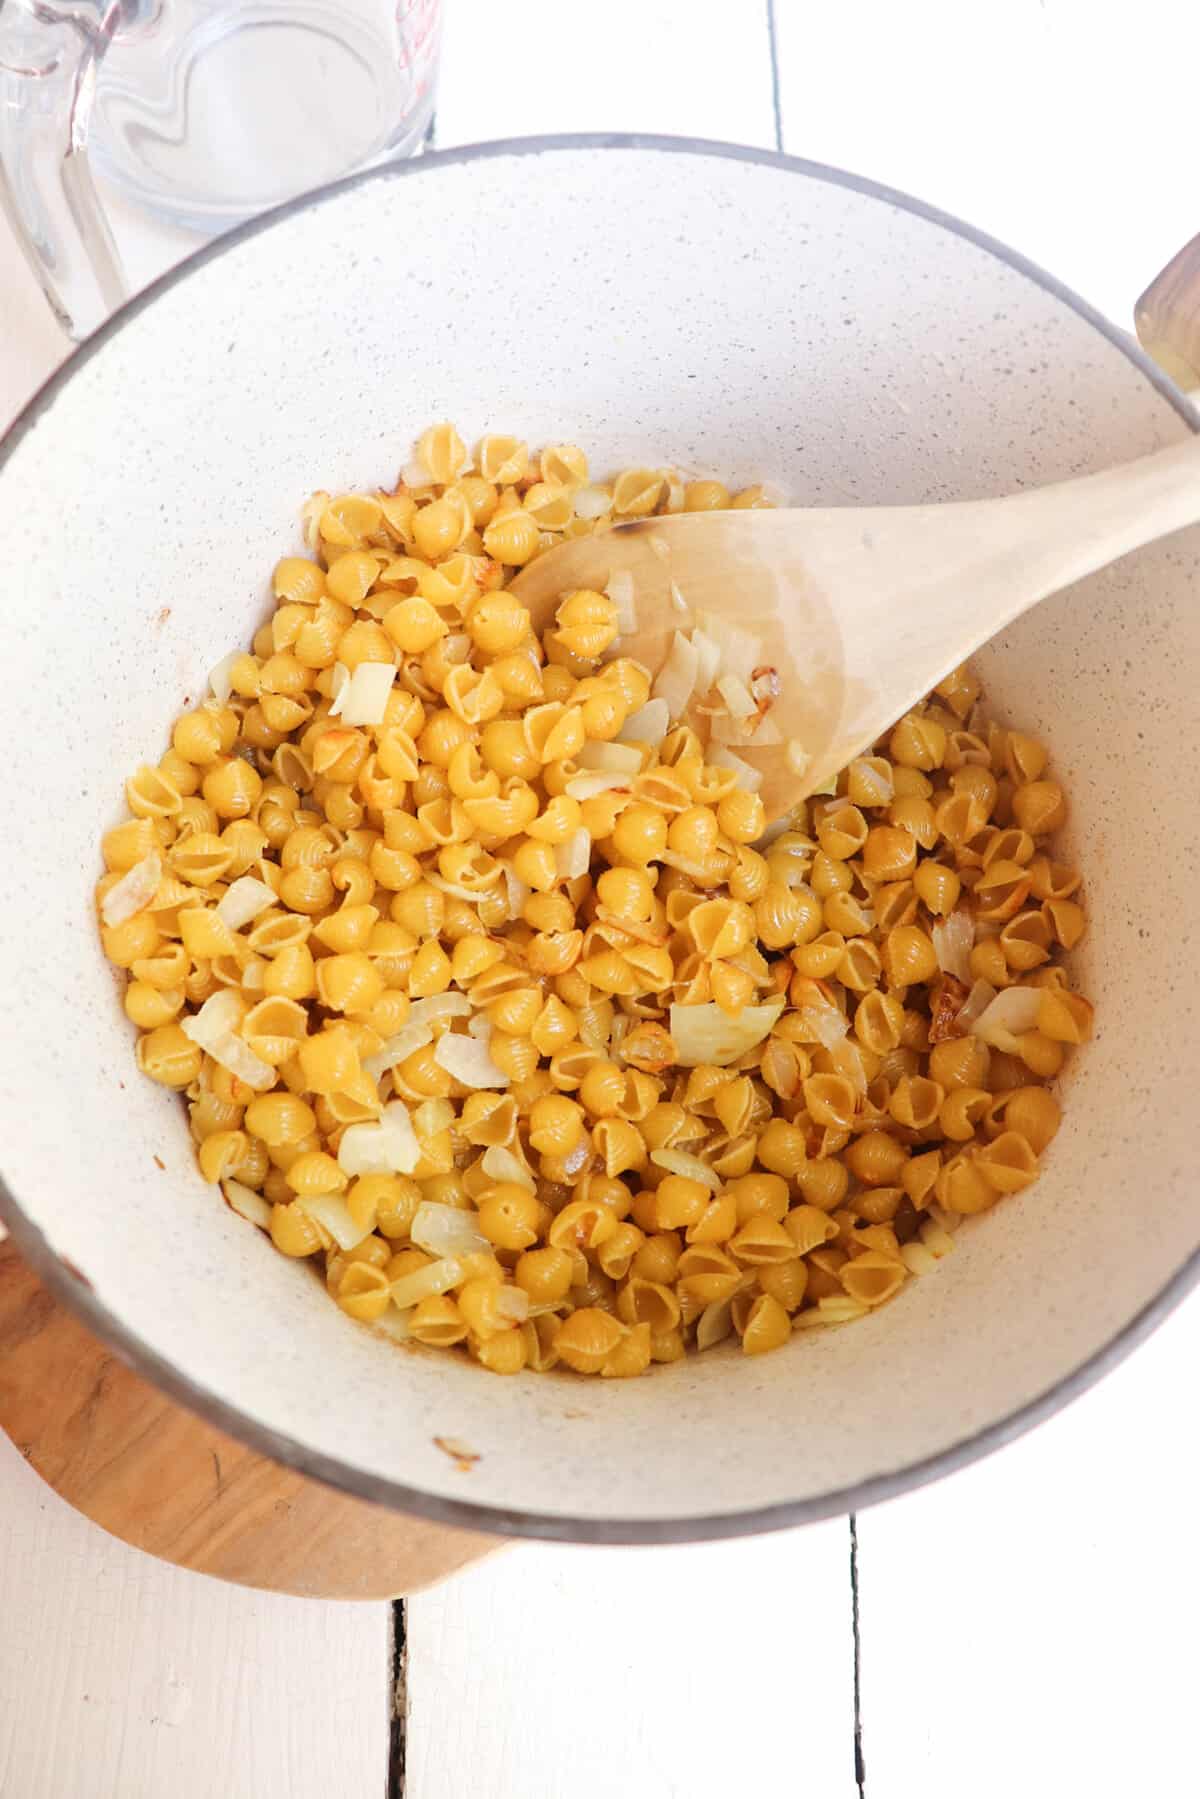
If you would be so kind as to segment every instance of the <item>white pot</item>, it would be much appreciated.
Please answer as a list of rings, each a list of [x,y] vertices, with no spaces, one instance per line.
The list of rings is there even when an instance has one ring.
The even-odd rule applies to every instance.
[[[922,206],[847,176],[764,153],[667,140],[579,138],[454,151],[346,183],[219,243],[149,291],[81,350],[14,427],[0,457],[0,541],[5,545],[4,768],[6,863],[0,953],[6,1024],[0,1054],[0,1215],[49,1286],[141,1371],[234,1435],[343,1488],[419,1513],[505,1532],[622,1542],[716,1536],[786,1524],[862,1504],[968,1460],[1038,1420],[1089,1383],[1167,1312],[1198,1271],[1192,1076],[1200,1051],[1197,963],[1198,535],[1179,535],[1050,602],[979,659],[992,704],[1047,740],[1072,802],[1069,851],[1084,867],[1092,930],[1075,959],[1079,985],[1098,1005],[1098,1032],[1065,1081],[1065,1121],[1037,1185],[962,1231],[958,1253],[877,1316],[750,1361],[729,1347],[628,1383],[531,1376],[499,1381],[458,1357],[399,1349],[344,1319],[306,1269],[284,1260],[198,1177],[180,1102],[135,1073],[132,1038],[92,926],[98,833],[121,815],[124,775],[162,751],[173,715],[268,612],[266,573],[298,540],[297,507],[310,491],[390,479],[427,421],[451,417],[471,439],[486,426],[585,445],[596,467],[671,462],[739,484],[770,476],[799,504],[914,502],[992,495],[1097,469],[1180,438],[1196,425],[1186,403],[1123,336],[1021,259]],[[464,1475],[435,1445],[438,1435],[465,1440],[482,1458]]]

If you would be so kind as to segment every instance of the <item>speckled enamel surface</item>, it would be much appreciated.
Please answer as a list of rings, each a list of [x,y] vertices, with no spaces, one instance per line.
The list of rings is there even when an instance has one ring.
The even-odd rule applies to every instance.
[[[430,419],[583,443],[598,466],[669,462],[739,483],[770,476],[799,503],[922,501],[988,495],[1097,468],[1181,437],[1188,426],[1135,362],[1060,297],[945,224],[794,168],[661,147],[558,148],[429,163],[298,209],[171,283],[75,368],[0,467],[0,540],[5,546],[5,881],[0,917],[0,1165],[23,1242],[35,1230],[76,1267],[125,1332],[239,1429],[286,1439],[340,1481],[424,1505],[497,1508],[509,1528],[604,1534],[704,1533],[708,1520],[817,1500],[927,1461],[999,1423],[1073,1373],[1153,1299],[1200,1242],[1192,1116],[1200,1031],[1197,1003],[1197,534],[1187,533],[1050,602],[979,661],[997,711],[1045,735],[1072,801],[1071,850],[1083,863],[1093,928],[1075,963],[1098,1008],[1098,1034],[1065,1083],[1066,1121],[1037,1186],[964,1231],[958,1253],[879,1316],[751,1362],[726,1349],[628,1383],[489,1376],[455,1357],[397,1349],[344,1320],[310,1277],[224,1208],[196,1173],[180,1104],[136,1075],[131,1037],[91,925],[98,833],[121,813],[123,776],[163,750],[174,713],[204,691],[206,671],[265,617],[271,563],[298,544],[297,508],[311,489],[387,481]],[[464,1439],[482,1458],[464,1475],[433,1445],[437,1434]]]

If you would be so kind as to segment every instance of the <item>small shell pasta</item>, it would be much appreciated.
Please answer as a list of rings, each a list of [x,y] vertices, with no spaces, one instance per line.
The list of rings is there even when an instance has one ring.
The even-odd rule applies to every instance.
[[[96,906],[104,952],[127,976],[123,1001],[142,1073],[182,1096],[200,1173],[286,1257],[311,1261],[346,1316],[503,1375],[552,1370],[627,1380],[695,1351],[757,1356],[808,1330],[863,1320],[948,1257],[956,1229],[1034,1184],[1062,1120],[1052,1083],[1095,1022],[1065,963],[1088,929],[1081,875],[1054,840],[1069,811],[1047,744],[986,718],[978,677],[961,667],[786,821],[768,821],[747,764],[727,747],[770,709],[780,678],[737,641],[681,631],[657,672],[622,652],[637,606],[626,577],[564,594],[540,638],[509,580],[554,542],[662,513],[770,506],[769,491],[638,466],[597,482],[582,448],[489,433],[470,452],[453,424],[426,429],[394,492],[315,493],[303,509],[307,552],[277,562],[272,619],[211,673],[211,695],[176,720],[167,752],[124,783],[128,818],[101,834]]]

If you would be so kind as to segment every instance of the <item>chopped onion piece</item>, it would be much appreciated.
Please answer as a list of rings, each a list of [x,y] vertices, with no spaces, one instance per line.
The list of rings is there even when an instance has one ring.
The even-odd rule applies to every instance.
[[[698,628],[692,631],[690,641],[697,654],[697,667],[694,692],[705,695],[712,687],[721,668],[721,648],[706,632]]]
[[[624,636],[633,634],[637,629],[637,617],[634,576],[627,570],[618,570],[611,575],[604,591],[617,608],[619,634]]]
[[[401,1100],[392,1100],[384,1109],[379,1121],[356,1124],[347,1127],[341,1137],[337,1159],[342,1169],[351,1176],[396,1173],[411,1174],[421,1159],[421,1149],[406,1105]]]
[[[969,987],[971,981],[969,955],[974,943],[974,922],[972,913],[965,907],[959,907],[948,916],[932,925],[931,936],[940,969]]]
[[[658,744],[670,728],[671,715],[666,701],[660,698],[652,698],[627,718],[618,733],[617,742],[622,745],[636,742]]]
[[[346,686],[339,692],[330,709],[330,716],[339,716],[346,726],[378,725],[383,722],[392,686],[398,671],[394,663],[364,662],[356,668]]]
[[[353,1217],[344,1199],[336,1193],[298,1195],[295,1203],[301,1212],[323,1225],[343,1251],[352,1249],[369,1234]]]
[[[685,491],[684,478],[676,469],[661,471],[667,484],[667,494],[666,509],[668,513],[682,512],[685,505]]]
[[[386,1041],[382,1049],[374,1055],[363,1059],[362,1066],[365,1072],[377,1081],[387,1072],[433,1041],[433,1030],[428,1024],[414,1023],[410,1020],[399,1033]]]
[[[491,1059],[487,1044],[474,1037],[447,1033],[438,1040],[434,1055],[435,1061],[463,1085],[471,1089],[504,1088],[509,1084],[509,1076],[497,1067]]]
[[[232,1179],[226,1179],[221,1183],[224,1196],[230,1208],[243,1218],[264,1230],[270,1227],[272,1207],[259,1193]]]
[[[344,663],[337,661],[333,666],[331,673],[331,715],[339,715],[341,705],[351,680],[351,672]]]
[[[754,697],[747,686],[737,675],[725,674],[719,677],[716,683],[717,692],[721,695],[731,716],[739,720],[745,720],[754,717],[758,710]]]
[[[404,1101],[397,1099],[392,1101],[384,1108],[379,1121],[380,1127],[396,1146],[396,1162],[402,1153],[407,1161],[413,1154],[414,1140],[415,1114],[410,1116],[408,1108]],[[392,1172],[412,1172],[408,1167],[395,1166]]]
[[[635,774],[641,771],[642,763],[642,752],[628,743],[603,741],[587,741],[576,759],[582,769]]]
[[[486,1150],[482,1159],[483,1172],[496,1182],[511,1182],[525,1187],[532,1192],[536,1192],[536,1181],[530,1169],[514,1152],[502,1145],[493,1145]]]
[[[681,1066],[711,1065],[727,1066],[764,1039],[777,1021],[784,1007],[784,1001],[781,997],[765,1003],[746,1007],[732,1018],[713,1002],[695,1005],[672,1004],[670,1011],[670,1034],[677,1047],[677,1063]]]
[[[753,697],[760,706],[772,704],[779,698],[781,690],[781,681],[777,669],[765,665],[756,672],[750,683],[750,690]]]
[[[243,653],[235,650],[221,660],[211,671],[209,677],[209,686],[215,698],[223,705],[227,704],[232,692],[231,674],[233,667]]]
[[[715,1192],[719,1191],[722,1184],[721,1177],[699,1157],[680,1150],[663,1149],[652,1151],[650,1160],[657,1166],[665,1169],[670,1173],[694,1180],[708,1187]]]
[[[417,1247],[436,1257],[449,1255],[458,1256],[491,1251],[492,1245],[478,1227],[478,1215],[473,1209],[465,1210],[447,1204],[425,1201],[418,1208],[411,1227],[411,1241]]]
[[[696,689],[699,665],[699,655],[693,642],[677,630],[674,636],[670,652],[653,685],[653,697],[666,703],[670,719],[676,720],[682,717]]]
[[[158,852],[152,852],[127,871],[105,895],[101,904],[101,914],[104,924],[109,927],[120,925],[146,907],[154,897],[162,880],[162,861]]]
[[[407,1275],[402,1276],[391,1284],[392,1303],[401,1311],[416,1305],[421,1299],[444,1293],[464,1279],[461,1264],[455,1257],[445,1257]]]
[[[740,758],[724,745],[711,746],[706,755],[707,761],[712,765],[731,768],[737,773],[739,785],[751,792],[755,792],[761,787],[763,780],[763,773]]]
[[[703,612],[698,615],[697,622],[702,632],[716,644],[719,655],[719,672],[724,675],[735,675],[748,685],[756,669],[763,664],[763,647],[761,639],[737,625],[724,614]]]
[[[529,1315],[529,1295],[521,1288],[514,1285],[503,1285],[495,1295],[495,1307],[497,1314],[514,1325],[524,1324]]]
[[[827,1050],[834,1051],[845,1037],[849,1028],[847,1016],[835,1005],[829,1002],[810,1002],[797,1006],[796,1013],[801,1022],[801,1028]]]
[[[563,1158],[562,1166],[565,1174],[570,1179],[580,1172],[588,1163],[591,1158],[591,1149],[586,1138]]]
[[[595,797],[604,792],[629,788],[629,779],[626,773],[612,771],[608,772],[591,772],[574,776],[566,784],[564,790],[567,796],[581,802]]]
[[[962,1032],[969,1031],[976,1020],[984,1013],[996,996],[997,990],[984,980],[978,980],[972,985],[965,1001],[955,1016],[955,1022]]]
[[[395,1341],[408,1341],[411,1337],[410,1321],[414,1307],[408,1307],[403,1310],[390,1309],[379,1319],[374,1321],[373,1328],[381,1334]]]
[[[505,863],[504,870],[509,920],[514,921],[521,918],[525,903],[530,896],[532,889],[517,877],[509,865]]]
[[[486,1043],[490,1041],[494,1028],[492,1022],[484,1011],[478,1011],[468,1019],[467,1030],[469,1035]]]
[[[687,615],[690,610],[687,600],[676,582],[671,580],[669,591],[672,605],[679,614]]]
[[[699,1315],[696,1332],[696,1347],[700,1352],[715,1346],[729,1337],[733,1331],[732,1316],[732,1302],[729,1297],[709,1304]]]
[[[231,1031],[217,1037],[207,1048],[212,1059],[246,1085],[256,1090],[266,1090],[275,1085],[276,1071],[252,1051],[243,1040]]]
[[[972,1033],[996,1049],[1015,1054],[1019,1052],[1018,1037],[1036,1027],[1043,989],[1014,987],[1000,991],[970,1028]]]
[[[470,1001],[464,993],[447,992],[414,1001],[410,1007],[406,1022],[406,1028],[415,1025],[434,1025],[443,1019],[470,1015],[473,1009]]]
[[[181,1020],[181,1028],[186,1036],[206,1051],[211,1051],[212,1044],[235,1030],[241,1022],[245,1009],[238,995],[230,989],[222,989],[208,998],[196,1014]]]
[[[600,487],[588,486],[577,491],[574,497],[574,508],[576,517],[588,521],[593,521],[603,516],[612,510],[612,496]]]
[[[572,880],[587,873],[590,865],[592,842],[590,833],[581,827],[564,842],[558,845],[556,851],[557,876],[561,880]]]
[[[710,737],[712,742],[718,744],[753,747],[765,747],[782,742],[782,735],[774,719],[760,717],[756,711],[753,716],[746,718],[735,718],[728,711],[721,710],[710,719]]]
[[[233,931],[237,931],[276,903],[276,895],[268,885],[255,877],[244,875],[234,881],[216,906],[216,915]]]

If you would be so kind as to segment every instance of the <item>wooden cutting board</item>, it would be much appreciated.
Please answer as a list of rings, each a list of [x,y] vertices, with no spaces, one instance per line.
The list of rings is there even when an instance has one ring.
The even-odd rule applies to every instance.
[[[295,1595],[334,1599],[386,1600],[419,1591],[498,1548],[503,1540],[422,1521],[340,1494],[254,1452],[186,1411],[136,1375],[55,1300],[20,1260],[11,1242],[0,1242],[0,1425],[40,1476],[68,1503],[123,1541],[179,1566],[249,1586]]]

